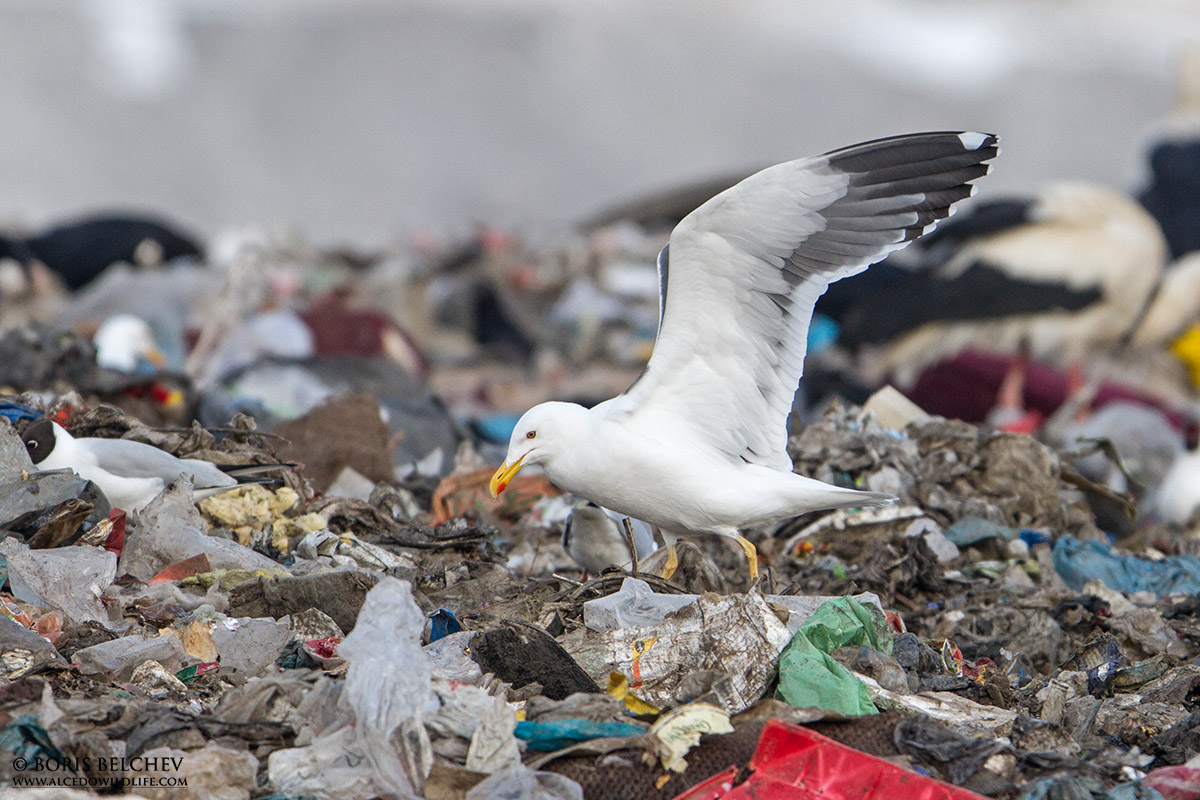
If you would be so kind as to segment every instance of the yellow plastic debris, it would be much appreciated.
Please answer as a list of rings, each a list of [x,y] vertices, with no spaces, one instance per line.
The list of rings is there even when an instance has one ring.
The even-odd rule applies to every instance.
[[[292,540],[297,540],[312,532],[321,530],[327,527],[328,521],[318,513],[310,513],[293,518],[280,518],[273,523],[272,532],[272,543],[280,552],[285,554],[290,552]]]
[[[619,672],[614,672],[609,675],[607,691],[609,695],[623,701],[627,709],[632,713],[639,716],[647,716],[659,714],[660,709],[653,705],[642,700],[630,692],[626,676]]]
[[[299,498],[295,491],[288,487],[281,487],[273,491],[257,484],[248,484],[203,500],[198,505],[212,524],[218,527],[233,528],[272,521],[281,516],[295,505]]]
[[[1171,344],[1171,352],[1181,360],[1189,370],[1189,374],[1194,386],[1200,389],[1200,325],[1194,325]]]
[[[181,629],[168,629],[169,633],[174,634],[180,641],[186,653],[202,662],[212,662],[217,660],[217,651],[212,638],[212,629],[215,623],[209,620],[193,620]]]
[[[250,570],[246,569],[224,569],[220,568],[183,579],[179,582],[181,586],[191,586],[198,585],[206,589],[216,585],[227,591],[238,585],[260,577],[282,578],[291,576],[290,572],[283,567],[278,568]]]

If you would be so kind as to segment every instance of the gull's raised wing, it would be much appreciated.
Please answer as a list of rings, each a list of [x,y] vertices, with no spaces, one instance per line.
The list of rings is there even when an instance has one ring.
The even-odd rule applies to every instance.
[[[641,377],[622,395],[604,405],[604,412],[653,437],[666,432],[693,437],[734,459],[788,470],[786,421],[803,368],[807,335],[814,304],[830,283],[857,273],[913,240],[951,213],[951,205],[973,193],[971,182],[988,173],[986,162],[998,153],[996,136],[980,133],[941,132],[908,135],[873,141],[767,168],[714,197],[679,222],[659,263],[663,294],[659,332],[653,355]]]

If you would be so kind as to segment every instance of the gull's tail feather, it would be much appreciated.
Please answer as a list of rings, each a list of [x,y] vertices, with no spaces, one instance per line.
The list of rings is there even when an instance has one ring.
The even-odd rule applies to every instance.
[[[890,494],[877,492],[867,492],[855,490],[837,490],[837,487],[831,487],[832,491],[825,497],[810,497],[806,504],[805,511],[811,511],[863,507],[878,507],[890,505],[899,499],[895,496]]]
[[[219,470],[229,475],[236,477],[246,476],[289,469],[294,469],[300,466],[297,462],[278,462],[267,464],[214,464]]]
[[[233,484],[233,485],[214,487],[195,489],[193,491],[193,499],[197,502],[240,488],[244,484]]]
[[[862,507],[877,507],[889,505],[897,501],[897,497],[888,493],[854,490],[839,487],[799,475],[793,475],[797,498],[796,504],[797,514],[815,511]]]

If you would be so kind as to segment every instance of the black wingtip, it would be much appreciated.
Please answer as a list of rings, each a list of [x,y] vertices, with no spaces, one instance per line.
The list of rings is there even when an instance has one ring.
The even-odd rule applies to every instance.
[[[998,135],[979,131],[928,131],[883,137],[841,147],[826,153],[827,156],[852,150],[883,148],[891,147],[903,143],[939,142],[947,144],[955,144],[959,149],[976,150],[998,146],[1000,139]]]
[[[964,164],[987,162],[998,154],[999,137],[989,133],[962,131],[941,131],[900,135],[873,140],[837,149],[825,154],[833,166],[851,172],[862,172],[884,168],[899,162],[911,163],[945,159]]]

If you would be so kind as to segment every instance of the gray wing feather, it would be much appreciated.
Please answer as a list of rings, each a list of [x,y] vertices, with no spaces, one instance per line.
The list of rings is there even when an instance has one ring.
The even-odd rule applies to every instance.
[[[814,304],[830,283],[857,273],[921,235],[950,214],[952,204],[973,194],[970,182],[988,173],[986,162],[997,154],[997,139],[992,135],[949,132],[921,134],[883,139],[768,168],[711,199],[678,224],[670,239],[670,271],[665,247],[658,263],[662,288],[659,334],[652,358],[637,382],[605,407],[606,413],[640,427],[647,436],[687,434],[731,458],[791,470],[786,450],[786,420],[803,367],[807,335]]]
[[[184,473],[191,475],[196,488],[233,486],[237,484],[237,480],[222,472],[212,463],[196,459],[181,459],[148,444],[121,439],[88,438],[76,440],[77,445],[84,447],[96,457],[98,467],[119,476],[138,478],[158,478],[169,484]]]

